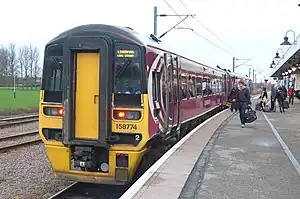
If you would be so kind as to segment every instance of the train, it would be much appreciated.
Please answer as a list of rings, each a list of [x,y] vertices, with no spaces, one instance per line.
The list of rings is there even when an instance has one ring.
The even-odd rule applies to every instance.
[[[179,140],[200,122],[227,107],[229,93],[233,85],[240,79],[248,81],[248,77],[216,67],[211,67],[192,60],[175,53],[164,45],[155,35],[145,36],[135,32],[132,28],[101,24],[89,24],[72,28],[63,32],[48,42],[45,46],[39,109],[39,134],[42,140],[55,177],[74,181],[91,183],[121,185],[125,185],[131,182],[133,177],[146,154],[160,143],[173,139]]]

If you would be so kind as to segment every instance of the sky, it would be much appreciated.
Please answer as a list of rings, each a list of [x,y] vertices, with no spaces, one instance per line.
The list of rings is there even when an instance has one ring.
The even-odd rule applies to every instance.
[[[192,28],[194,32],[188,29],[173,29],[160,40],[174,52],[213,67],[217,65],[232,70],[233,57],[240,59],[253,59],[248,62],[251,66],[242,65],[235,69],[237,73],[248,74],[249,66],[259,72],[258,80],[270,73],[269,67],[278,48],[286,49],[280,44],[288,30],[293,30],[297,37],[300,32],[300,13],[299,0],[182,0],[184,6],[180,0],[166,0],[178,14],[196,14],[195,19],[190,17],[177,27],[187,27]],[[128,26],[140,33],[147,36],[153,33],[153,14],[154,6],[158,6],[158,14],[174,14],[164,0],[132,0],[128,1],[116,0],[88,0],[84,1],[74,0],[53,0],[49,1],[31,0],[2,0],[0,16],[1,21],[0,34],[0,44],[7,45],[10,41],[19,45],[31,43],[37,46],[43,56],[44,47],[47,42],[65,30],[84,24],[107,24],[121,26]],[[158,35],[160,35],[180,21],[178,17],[158,17]],[[288,35],[290,43],[294,40],[294,36],[291,31]],[[237,66],[244,61],[236,61]]]

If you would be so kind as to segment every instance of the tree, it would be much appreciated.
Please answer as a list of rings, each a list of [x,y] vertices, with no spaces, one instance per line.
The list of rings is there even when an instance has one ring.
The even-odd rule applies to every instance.
[[[17,70],[17,60],[16,49],[16,45],[14,43],[10,43],[8,47],[8,52],[9,68],[9,73],[10,71],[9,75],[11,76],[12,84],[14,87],[15,88],[16,81],[14,80],[16,80]],[[14,98],[16,98],[15,93],[15,89],[14,92]]]
[[[29,67],[30,73],[31,85],[31,89],[33,88],[33,84],[36,83],[38,71],[39,71],[39,53],[37,47],[34,47],[31,43],[29,46]],[[34,83],[33,81],[34,78]]]
[[[27,80],[28,76],[29,66],[29,51],[30,51],[28,46],[25,45],[23,46],[19,49],[19,54],[18,61],[20,68],[20,77],[23,85],[24,87],[25,81],[23,80]]]
[[[8,69],[9,62],[8,57],[8,52],[7,48],[3,47],[5,46],[0,46],[0,86],[8,86],[6,85],[7,83]]]

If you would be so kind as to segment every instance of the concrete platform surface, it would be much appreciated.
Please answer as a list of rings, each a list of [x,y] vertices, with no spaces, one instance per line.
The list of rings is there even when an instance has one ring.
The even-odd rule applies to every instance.
[[[238,114],[223,128],[218,130],[205,148],[188,178],[180,195],[179,199],[255,199],[259,198],[272,199],[300,199],[300,170],[299,166],[300,156],[300,104],[296,104],[284,113],[267,113],[257,112],[258,118],[254,123],[246,125],[246,128],[241,128]],[[285,151],[282,144],[285,144]],[[282,138],[282,143],[278,142]],[[271,126],[276,129],[272,130]]]

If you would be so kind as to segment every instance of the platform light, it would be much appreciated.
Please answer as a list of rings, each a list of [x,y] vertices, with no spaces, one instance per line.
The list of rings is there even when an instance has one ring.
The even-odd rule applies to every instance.
[[[290,45],[292,44],[288,41],[288,37],[286,36],[285,35],[284,40],[280,45]]]
[[[285,76],[285,72],[282,72],[282,76]]]
[[[287,72],[286,70],[285,75],[288,75],[288,71]]]
[[[277,59],[280,59],[279,53],[276,53],[276,56],[273,58]]]
[[[288,73],[291,73],[292,71],[292,69],[288,69]]]
[[[292,67],[292,70],[293,72],[296,71],[297,67]]]

